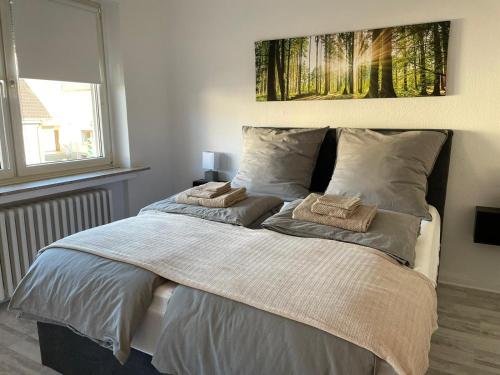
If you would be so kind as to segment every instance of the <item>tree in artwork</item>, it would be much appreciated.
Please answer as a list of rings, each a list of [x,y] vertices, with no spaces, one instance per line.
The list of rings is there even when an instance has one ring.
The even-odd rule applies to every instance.
[[[446,95],[447,73],[448,40],[450,29],[450,21],[401,26],[378,29],[275,40],[262,41],[255,43],[256,67],[256,96],[258,101],[282,101],[293,100],[387,98],[423,96],[441,96]]]

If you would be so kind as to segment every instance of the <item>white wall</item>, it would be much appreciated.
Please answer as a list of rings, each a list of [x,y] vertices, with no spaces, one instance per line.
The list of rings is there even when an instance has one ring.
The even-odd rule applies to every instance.
[[[137,179],[128,182],[128,191],[130,214],[135,214],[139,209],[147,204],[161,199],[172,193],[172,163],[170,158],[171,148],[167,143],[172,139],[168,127],[168,71],[167,66],[168,46],[166,26],[168,13],[167,2],[160,0],[119,0],[121,46],[126,95],[129,147],[130,151],[130,165],[135,166],[151,166],[151,171],[141,173]]]
[[[456,130],[453,148],[442,252],[441,280],[500,291],[500,248],[472,243],[474,205],[500,205],[500,46],[500,1],[494,0],[399,0],[352,0],[239,0],[170,0],[166,2],[169,22],[162,27],[141,19],[154,11],[141,10],[124,18],[129,22],[138,22],[125,33],[133,44],[126,57],[127,95],[129,99],[129,126],[134,129],[131,145],[135,152],[148,160],[151,155],[161,158],[166,157],[162,145],[165,137],[173,138],[172,149],[175,159],[172,164],[173,188],[180,189],[201,175],[201,151],[207,149],[228,153],[224,168],[231,176],[238,167],[241,125],[383,127],[451,128]],[[263,39],[308,35],[443,20],[452,19],[449,53],[448,97],[271,103],[255,102],[254,42]],[[159,69],[157,57],[166,54],[169,78],[144,71],[144,67]],[[167,115],[161,104],[168,100],[171,109]],[[153,46],[137,45],[152,37]],[[165,133],[164,122],[168,114],[169,130]],[[166,184],[165,179],[158,177],[153,182]],[[136,58],[130,56],[135,48],[140,52]],[[156,95],[146,96],[148,89],[153,89]],[[144,134],[146,126],[155,136]],[[141,150],[149,141],[151,149]],[[155,166],[161,168],[161,161],[155,160]],[[161,187],[148,184],[148,188],[157,189]],[[160,192],[155,190],[148,198]]]
[[[126,181],[122,181],[109,184],[98,186],[98,188],[103,188],[111,190],[112,198],[112,204],[113,220],[119,220],[125,218],[129,216],[129,209],[127,193],[128,189],[127,184],[129,183]]]

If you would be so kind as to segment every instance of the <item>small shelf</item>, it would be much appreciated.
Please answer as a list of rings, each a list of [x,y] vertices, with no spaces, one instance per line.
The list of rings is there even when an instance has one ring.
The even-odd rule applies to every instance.
[[[500,245],[500,208],[491,207],[477,206],[476,209],[475,219],[474,236],[474,242],[477,243],[493,245]]]

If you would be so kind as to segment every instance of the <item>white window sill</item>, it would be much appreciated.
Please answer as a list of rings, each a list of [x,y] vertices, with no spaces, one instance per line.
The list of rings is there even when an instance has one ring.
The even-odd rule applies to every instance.
[[[137,173],[151,169],[148,167],[137,167],[135,168],[115,168],[60,177],[50,178],[40,180],[0,186],[0,205],[24,200],[28,200],[38,198],[45,196],[63,193],[70,191],[78,190],[111,183],[128,180],[136,177]]]

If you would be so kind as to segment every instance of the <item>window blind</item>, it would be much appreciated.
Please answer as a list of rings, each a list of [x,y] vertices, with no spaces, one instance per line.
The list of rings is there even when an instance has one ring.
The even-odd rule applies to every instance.
[[[99,7],[90,5],[75,1],[59,0],[12,0],[13,29],[18,68],[20,78],[27,78],[74,82],[101,83],[100,65],[101,45]]]

